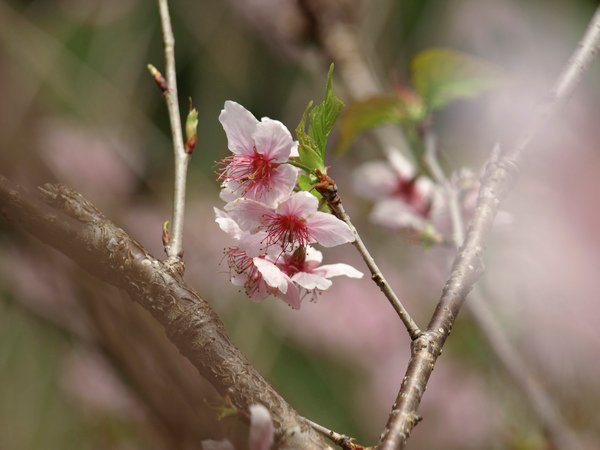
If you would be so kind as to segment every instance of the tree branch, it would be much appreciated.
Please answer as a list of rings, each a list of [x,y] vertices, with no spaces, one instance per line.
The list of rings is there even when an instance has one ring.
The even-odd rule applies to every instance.
[[[183,259],[183,228],[185,208],[185,203],[187,168],[191,155],[185,151],[182,130],[181,118],[179,109],[174,50],[175,41],[172,29],[167,0],[158,0],[164,44],[167,88],[164,93],[169,115],[174,154],[174,163],[175,167],[173,208],[169,238],[165,246],[167,256],[175,260]]]
[[[516,386],[525,397],[530,408],[532,410],[555,449],[581,450],[582,446],[577,436],[564,422],[558,409],[552,399],[528,369],[527,364],[505,334],[488,305],[482,292],[483,288],[481,280],[473,289],[469,295],[466,307],[496,357]],[[465,229],[457,190],[444,174],[440,166],[433,133],[425,132],[426,160],[431,172],[439,185],[443,186],[447,199],[451,217],[454,245],[458,250],[464,241]]]
[[[533,119],[511,151],[502,157],[498,150],[494,152],[487,163],[485,172],[482,178],[476,210],[468,228],[465,240],[453,264],[450,277],[444,288],[442,295],[426,331],[413,343],[411,356],[405,376],[378,448],[383,450],[402,449],[419,419],[417,410],[436,361],[467,295],[483,271],[482,254],[485,243],[489,235],[500,203],[513,186],[518,168],[517,162],[523,152],[557,109],[570,95],[597,54],[600,46],[600,7],[594,15],[582,40],[551,91],[548,100],[538,108],[534,114]]]
[[[320,181],[314,188],[323,196],[334,215],[348,225],[355,237],[353,244],[361,255],[372,275],[372,279],[382,291],[401,319],[413,341],[421,335],[421,331],[393,290],[387,281],[363,242],[359,234],[345,210],[340,197],[338,193],[337,186],[332,178],[327,175],[317,171]]]
[[[223,324],[206,301],[186,285],[178,273],[170,270],[171,266],[156,259],[124,231],[109,221],[90,203],[79,194],[62,185],[45,185],[41,192],[42,201],[25,193],[0,175],[0,214],[19,230],[25,231],[71,258],[92,274],[128,293],[132,299],[149,311],[164,328],[168,337],[220,394],[229,398],[237,408],[247,411],[250,405],[260,403],[268,408],[272,416],[278,438],[278,447],[284,449],[298,449],[331,448],[261,376],[230,341],[225,332]]]

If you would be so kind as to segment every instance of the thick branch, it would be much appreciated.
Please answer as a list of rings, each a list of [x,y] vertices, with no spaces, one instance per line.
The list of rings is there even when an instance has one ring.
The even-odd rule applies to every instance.
[[[26,231],[74,260],[90,273],[128,293],[132,299],[147,309],[164,328],[169,338],[179,350],[222,395],[228,397],[239,409],[247,410],[251,404],[262,403],[271,412],[279,440],[279,448],[290,449],[331,448],[261,376],[230,341],[220,320],[207,302],[185,284],[180,276],[150,254],[124,231],[113,224],[80,195],[66,187],[58,185],[47,185],[41,190],[43,202],[28,195],[0,175],[0,213],[19,230]]]
[[[170,19],[167,0],[158,0],[164,44],[166,69],[167,89],[164,94],[168,110],[172,135],[175,167],[173,209],[169,240],[165,247],[167,255],[171,258],[183,258],[183,228],[185,208],[186,181],[188,164],[191,156],[185,151],[179,107],[175,63],[174,46],[175,42]]]
[[[520,156],[550,117],[572,92],[597,54],[600,46],[600,7],[594,15],[584,37],[554,86],[547,101],[538,110],[513,149],[502,158],[495,151],[488,162],[483,176],[475,213],[469,225],[465,240],[454,262],[450,276],[426,332],[413,343],[411,358],[396,401],[378,448],[388,450],[404,448],[411,431],[418,421],[417,410],[436,361],[467,295],[483,271],[482,253],[485,242],[491,230],[499,204],[514,184],[517,168],[517,162]]]

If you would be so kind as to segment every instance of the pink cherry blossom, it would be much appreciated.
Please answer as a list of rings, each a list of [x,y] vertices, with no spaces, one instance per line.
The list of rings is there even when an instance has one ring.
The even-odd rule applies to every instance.
[[[323,256],[321,252],[309,246],[305,248],[300,247],[290,254],[284,255],[277,260],[277,266],[286,274],[290,277],[292,281],[307,291],[324,290],[328,289],[332,284],[330,278],[343,275],[353,278],[362,278],[363,274],[350,265],[339,263],[320,266]]]
[[[296,183],[298,172],[296,168],[286,163],[290,156],[297,156],[297,143],[293,141],[291,134],[282,123],[265,117],[260,122],[244,107],[233,101],[226,101],[219,118],[227,136],[229,150],[234,154],[220,161],[223,166],[219,176],[223,188],[221,196],[226,202],[242,196],[273,206],[290,195]]]
[[[233,284],[244,288],[244,292],[252,300],[258,302],[271,295],[275,296],[283,300],[293,308],[298,309],[301,301],[299,289],[287,275],[280,270],[274,263],[276,256],[265,254],[262,244],[266,237],[264,232],[252,234],[243,231],[231,217],[221,210],[214,208],[217,225],[236,241],[236,245],[226,248],[224,253],[230,272],[230,279]]]
[[[277,244],[285,251],[291,250],[297,247],[305,247],[311,243],[318,243],[326,247],[331,247],[354,241],[354,236],[347,224],[332,215],[318,211],[318,200],[311,194],[303,191],[295,193],[274,209],[258,202],[247,199],[238,199],[224,206],[243,230],[253,232],[261,230],[266,233],[265,243],[269,246]]]

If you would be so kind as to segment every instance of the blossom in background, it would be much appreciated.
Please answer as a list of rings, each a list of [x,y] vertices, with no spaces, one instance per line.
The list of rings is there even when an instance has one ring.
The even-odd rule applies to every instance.
[[[249,199],[239,199],[229,203],[225,208],[244,230],[264,230],[266,234],[265,243],[269,246],[277,244],[285,251],[299,246],[304,247],[311,243],[318,243],[326,247],[331,247],[354,241],[354,236],[347,224],[330,214],[318,211],[318,200],[308,192],[303,191],[295,193],[281,203],[275,208],[271,208],[263,204]]]
[[[297,154],[297,146],[288,130],[281,122],[265,118],[259,122],[250,112],[236,102],[227,101],[219,117],[228,139],[228,148],[234,154],[221,161],[223,167],[218,178],[222,181],[222,199],[228,201],[242,197],[262,202],[268,205],[273,205],[290,195],[296,183],[298,169],[286,163],[290,156]]]
[[[248,446],[249,450],[270,450],[274,442],[274,436],[275,430],[270,413],[267,408],[260,404],[255,404],[249,407],[250,413],[250,425],[248,441]],[[233,445],[227,438],[220,441],[208,440],[202,441],[202,450],[235,450]]]
[[[400,160],[394,167],[383,161],[373,161],[364,164],[356,170],[353,178],[355,190],[360,196],[377,201],[370,217],[373,222],[392,229],[400,229],[416,231],[423,231],[430,221],[433,211],[439,204],[440,196],[431,180],[424,176],[419,176],[413,166],[405,160]]]

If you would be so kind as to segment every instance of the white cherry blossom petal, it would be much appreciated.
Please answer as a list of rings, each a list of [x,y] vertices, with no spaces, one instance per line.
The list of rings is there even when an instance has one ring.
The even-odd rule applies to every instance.
[[[254,141],[252,137],[256,127],[259,122],[252,114],[241,105],[233,101],[225,101],[224,107],[219,116],[219,120],[223,127],[227,136],[229,150],[235,154],[250,154],[254,152]]]
[[[255,231],[262,223],[265,216],[273,213],[274,210],[261,203],[250,199],[243,198],[239,198],[225,205],[225,209],[238,224],[243,231]]]
[[[324,277],[317,274],[316,273],[298,272],[291,277],[292,280],[303,288],[309,290],[319,289],[320,290],[325,290],[329,288],[332,284],[332,282]]]
[[[299,153],[298,146],[299,145],[298,141],[293,141],[293,142],[290,154],[290,158],[295,157],[299,157]]]
[[[281,164],[280,166],[272,170],[271,177],[271,188],[263,190],[259,193],[252,193],[250,197],[267,205],[274,207],[279,203],[288,198],[291,194],[296,184],[298,173],[298,169],[295,167],[288,164]]]
[[[305,218],[317,212],[318,204],[317,198],[308,192],[302,191],[293,194],[277,208],[277,213],[283,215],[290,215]]]
[[[288,277],[273,263],[263,258],[255,257],[253,260],[254,264],[262,276],[264,281],[268,286],[276,289],[285,294],[288,288]]]
[[[293,140],[289,131],[281,122],[267,118],[263,118],[256,126],[253,135],[254,144],[257,153],[264,155],[268,159],[275,162],[284,163],[289,159],[293,144]]]
[[[214,210],[216,218],[215,221],[224,232],[234,239],[239,240],[243,233],[241,229],[234,219],[230,217],[227,213],[215,207]]]
[[[321,263],[323,259],[323,253],[313,247],[309,246],[306,247],[306,252],[305,261],[308,262],[312,262]]]
[[[331,247],[355,241],[355,237],[347,224],[330,214],[321,212],[317,212],[307,219],[307,224],[310,235],[318,243],[325,247]]]
[[[255,404],[250,406],[250,420],[249,445],[249,450],[269,450],[273,444],[274,440],[274,426],[269,412],[267,408],[260,404]]]
[[[294,282],[288,278],[288,285],[286,293],[282,293],[278,292],[276,296],[285,302],[294,309],[299,309],[301,304],[300,291]]]
[[[335,264],[324,265],[313,269],[313,273],[319,275],[323,277],[328,278],[339,276],[346,276],[352,278],[362,278],[364,274],[348,264],[340,263]]]

